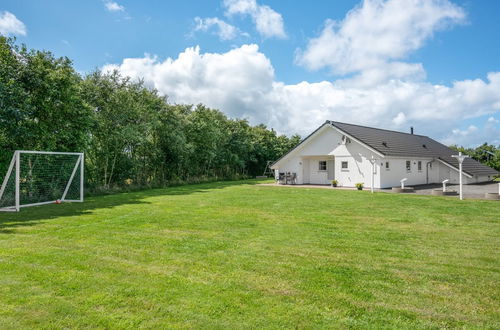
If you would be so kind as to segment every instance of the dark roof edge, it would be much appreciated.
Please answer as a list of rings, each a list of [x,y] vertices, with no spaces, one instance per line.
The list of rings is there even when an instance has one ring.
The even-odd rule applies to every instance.
[[[427,137],[429,137],[425,135],[415,134],[408,133],[394,130],[390,130],[381,128],[371,127],[362,125],[347,123],[335,121],[331,121],[327,120],[327,122],[329,122],[333,125],[335,126],[335,122],[336,123],[347,125],[360,127],[365,128],[378,130],[396,133],[402,134],[416,136]]]

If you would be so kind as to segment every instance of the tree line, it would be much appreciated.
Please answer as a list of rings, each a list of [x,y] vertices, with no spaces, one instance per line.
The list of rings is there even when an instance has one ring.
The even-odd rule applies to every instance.
[[[98,70],[85,75],[77,73],[71,60],[66,57],[57,58],[51,52],[30,49],[16,44],[14,39],[0,36],[0,176],[2,179],[15,149],[84,152],[86,156],[86,185],[92,190],[109,189],[130,186],[161,186],[179,183],[262,175],[268,161],[276,160],[300,141],[300,137],[280,135],[263,125],[251,126],[246,119],[231,119],[218,110],[199,105],[171,104],[154,89],[148,88],[140,81],[133,81],[117,72],[105,73]]]
[[[496,147],[492,144],[485,143],[475,148],[465,148],[461,146],[454,145],[450,147],[452,149],[458,152],[461,152],[480,162],[489,166],[499,171],[500,171],[500,145]]]

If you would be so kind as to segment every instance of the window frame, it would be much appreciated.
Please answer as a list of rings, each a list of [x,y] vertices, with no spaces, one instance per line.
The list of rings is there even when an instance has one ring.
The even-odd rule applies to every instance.
[[[341,171],[349,171],[349,163],[346,159],[346,161],[341,161]],[[344,166],[345,164],[345,168]]]
[[[406,160],[406,166],[405,164],[406,168],[406,172],[409,173],[411,172],[411,160]]]
[[[422,165],[422,161],[417,161],[417,168],[418,172],[422,172],[422,167],[423,169]]]
[[[327,171],[328,167],[327,169],[327,161],[325,160],[321,160],[319,161],[318,162],[318,171],[324,172]],[[324,162],[324,169],[322,169],[323,165]]]
[[[386,161],[385,164],[385,170],[389,171],[390,169],[390,165],[389,161]]]

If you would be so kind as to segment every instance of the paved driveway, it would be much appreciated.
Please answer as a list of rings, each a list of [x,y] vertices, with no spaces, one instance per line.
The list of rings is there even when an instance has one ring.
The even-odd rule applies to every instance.
[[[485,193],[499,193],[499,183],[480,183],[482,184],[477,184],[463,185],[463,192],[464,198],[478,198],[482,199],[485,198]],[[415,193],[418,194],[427,195],[431,194],[433,189],[442,189],[442,185],[437,184],[435,185],[429,185],[415,186]],[[447,185],[447,190],[452,190],[459,191],[459,185],[456,185]]]
[[[485,199],[485,193],[499,193],[499,186],[498,182],[496,183],[483,183],[479,184],[463,185],[463,193],[465,198]],[[259,184],[265,186],[275,186],[295,188],[312,188],[335,189],[355,190],[357,188],[349,188],[341,187],[333,188],[329,185],[280,185],[273,183],[267,184]],[[427,195],[431,195],[433,189],[442,189],[442,184],[430,184],[428,185],[424,185],[414,186],[416,194]],[[459,185],[447,185],[447,190],[452,190],[459,191]],[[385,189],[376,189],[375,191],[387,192],[392,193],[390,188]],[[369,190],[369,188],[365,188],[365,190]]]

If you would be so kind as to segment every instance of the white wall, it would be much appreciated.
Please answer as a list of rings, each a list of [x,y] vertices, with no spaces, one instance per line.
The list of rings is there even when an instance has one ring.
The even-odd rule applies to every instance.
[[[275,170],[275,177],[277,180],[279,173],[283,173],[287,172],[296,173],[297,175],[297,183],[300,184],[304,183],[303,179],[303,169],[302,160],[300,156],[294,156],[292,157],[288,157],[280,162],[279,166],[275,166],[271,167]]]
[[[383,161],[383,166],[381,175],[382,179],[381,187],[386,188],[400,186],[400,181],[404,178],[408,178],[404,186],[418,185],[427,183],[427,172],[429,183],[436,182],[439,171],[439,164],[435,161],[427,168],[427,163],[431,162],[433,159],[419,158],[406,158],[386,157]],[[411,170],[407,171],[406,166],[406,162],[408,159],[411,163]],[[418,170],[418,161],[422,161],[422,166],[421,171]],[[385,162],[389,162],[389,169],[385,169]]]
[[[467,180],[467,183],[474,183],[487,182],[492,180],[493,179],[493,175],[477,175],[479,176],[475,176],[472,178]]]
[[[356,183],[362,183],[366,187],[371,187],[371,180],[372,164],[370,161],[371,157],[378,159],[382,158],[354,141],[345,145],[339,145],[337,149],[332,153],[335,155],[335,177],[339,182],[339,186],[354,187]],[[376,161],[374,169],[374,187],[377,188],[380,186],[380,162]],[[348,169],[342,169],[342,161],[348,161]]]
[[[448,179],[449,180],[449,184],[458,184],[459,182],[459,173],[454,169],[440,162],[438,164],[439,173],[439,177],[438,181],[439,183],[446,179]],[[466,179],[465,175],[463,178]],[[465,179],[464,182],[465,184]]]
[[[317,132],[304,143],[287,155],[272,167],[277,172],[288,172],[297,173],[297,184],[311,183],[326,184],[330,182],[327,178],[327,173],[317,173],[318,166],[317,162],[320,160],[328,160],[333,158],[327,155],[334,149],[341,140],[341,134],[334,130],[329,126],[326,125]]]
[[[400,180],[403,178],[409,178],[404,184],[407,186],[423,184],[442,183],[445,179],[449,179],[449,184],[459,184],[459,174],[457,170],[437,160],[421,158],[409,159],[411,158],[402,158],[388,157],[383,160],[384,164],[381,175],[382,179],[382,188],[387,188],[396,186],[400,186]],[[464,174],[463,177],[463,183],[467,184],[490,181],[492,177],[484,176],[474,176],[470,178]],[[406,172],[406,160],[411,160],[411,172]],[[418,160],[422,161],[422,171],[418,171],[417,165]],[[389,161],[390,165],[390,170],[385,170],[385,161]],[[428,181],[426,177],[426,168],[428,162],[431,162],[428,171]]]

